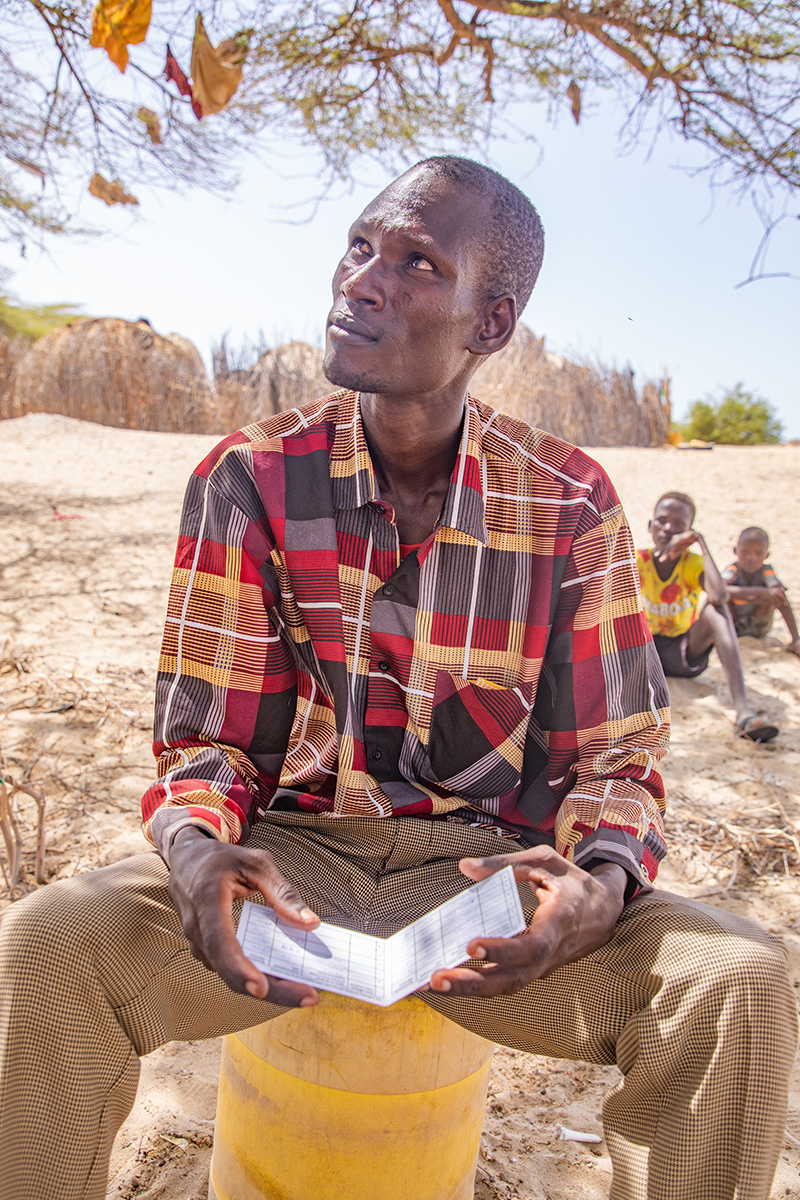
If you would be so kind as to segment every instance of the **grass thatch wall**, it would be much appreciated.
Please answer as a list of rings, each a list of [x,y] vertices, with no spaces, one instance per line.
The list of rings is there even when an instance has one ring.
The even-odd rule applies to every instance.
[[[12,398],[17,365],[27,352],[30,346],[29,340],[21,336],[8,337],[0,331],[0,420],[17,415],[13,410]]]
[[[129,322],[114,317],[83,321],[58,329],[35,342],[15,367],[6,416],[21,416],[28,412],[52,412],[118,427],[170,431],[206,432],[214,425],[215,406],[201,357],[191,342],[177,336],[164,337],[154,332],[146,322]]]
[[[600,365],[578,364],[549,353],[544,349],[544,339],[539,339],[525,326],[519,325],[509,347],[490,358],[479,368],[471,383],[470,391],[484,403],[574,443],[586,446],[663,445],[670,427],[669,401],[660,397],[661,388],[648,380],[637,394],[631,371],[621,371]]]
[[[145,323],[105,318],[79,322],[42,337],[20,357],[22,346],[0,339],[0,417],[20,416],[30,411],[55,412],[108,425],[170,431],[227,433],[241,426],[314,399],[332,389],[321,373],[322,351],[303,342],[292,342],[261,354],[252,368],[227,370],[225,356],[219,357],[213,385],[208,382],[201,358],[192,343],[175,335],[161,337]],[[670,426],[668,390],[646,381],[637,393],[631,372],[572,362],[546,352],[543,340],[520,325],[508,349],[488,359],[478,370],[470,387],[474,395],[489,405],[578,444],[590,446],[663,445]]]
[[[226,422],[224,432],[255,421],[260,421],[280,411],[300,406],[329,392],[333,388],[322,373],[322,351],[303,342],[294,341],[262,353],[253,368],[248,371],[237,370],[227,374],[223,371],[217,371],[215,379],[219,418]]]

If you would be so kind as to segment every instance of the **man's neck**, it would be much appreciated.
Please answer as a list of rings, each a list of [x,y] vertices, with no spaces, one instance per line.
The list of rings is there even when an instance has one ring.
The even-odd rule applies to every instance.
[[[408,544],[424,541],[434,529],[444,501],[457,457],[464,414],[466,394],[462,392],[443,397],[420,396],[403,397],[363,394],[361,400],[362,422],[382,498],[393,506],[401,542]]]

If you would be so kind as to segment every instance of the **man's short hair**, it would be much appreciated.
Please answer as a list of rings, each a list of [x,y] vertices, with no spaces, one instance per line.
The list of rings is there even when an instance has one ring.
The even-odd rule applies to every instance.
[[[484,257],[486,276],[485,285],[488,298],[510,293],[515,294],[519,313],[526,306],[541,268],[544,250],[544,231],[536,209],[523,192],[500,173],[474,160],[450,155],[429,157],[416,165],[449,182],[466,186],[491,199],[492,221],[477,234]]]
[[[760,527],[753,526],[745,528],[741,531],[737,539],[737,544],[744,540],[761,540],[769,547],[769,536],[765,530]]]
[[[669,491],[662,494],[656,502],[654,511],[663,500],[675,500],[684,504],[690,509],[691,513],[690,522],[693,523],[696,515],[696,506],[691,496],[686,493],[678,491]]]

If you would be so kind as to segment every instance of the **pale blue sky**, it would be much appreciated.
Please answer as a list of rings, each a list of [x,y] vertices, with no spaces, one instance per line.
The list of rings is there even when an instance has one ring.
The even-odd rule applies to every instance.
[[[506,173],[537,203],[547,234],[546,264],[523,320],[556,351],[596,355],[608,362],[633,366],[639,376],[672,376],[674,412],[680,417],[692,400],[740,381],[775,404],[787,437],[800,437],[800,400],[795,363],[800,311],[800,281],[775,279],[734,288],[746,276],[762,230],[751,203],[688,173],[702,158],[676,138],[641,147],[621,155],[612,112],[589,113],[577,129],[568,117],[554,130],[546,125],[542,109],[531,106],[513,113],[516,124],[540,137],[544,153],[522,139],[492,145],[490,163]],[[208,362],[211,342],[229,330],[232,342],[264,332],[269,343],[296,337],[319,342],[329,301],[329,280],[353,217],[394,173],[363,163],[352,191],[323,202],[310,224],[281,224],[279,206],[292,205],[313,192],[314,159],[289,148],[285,172],[306,178],[288,181],[252,159],[243,163],[244,179],[234,199],[225,201],[196,191],[184,196],[138,188],[132,179],[123,182],[140,197],[141,210],[110,210],[88,195],[82,200],[80,217],[109,229],[110,236],[87,242],[52,240],[45,255],[30,247],[24,260],[12,246],[0,245],[0,262],[15,271],[9,286],[29,302],[72,301],[92,315],[146,316],[160,332],[176,331],[193,339]],[[793,219],[780,225],[771,243],[768,270],[800,273],[800,225]]]

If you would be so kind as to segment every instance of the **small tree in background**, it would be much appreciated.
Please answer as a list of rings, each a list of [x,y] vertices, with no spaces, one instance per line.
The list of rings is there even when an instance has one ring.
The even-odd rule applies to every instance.
[[[780,442],[782,433],[782,424],[776,416],[773,406],[765,399],[745,390],[741,381],[716,400],[712,398],[695,401],[681,430],[686,438],[732,445],[774,444]]]

